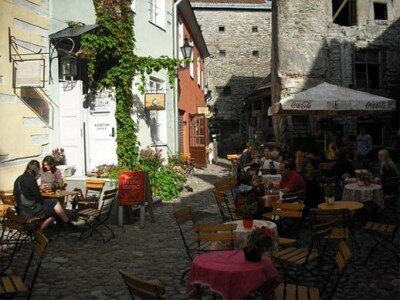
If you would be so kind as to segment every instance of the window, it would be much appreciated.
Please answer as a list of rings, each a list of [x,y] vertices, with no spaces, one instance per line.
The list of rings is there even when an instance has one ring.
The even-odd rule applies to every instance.
[[[199,56],[197,59],[197,83],[200,87],[201,81],[201,60]]]
[[[356,16],[357,18],[356,9],[356,0],[332,0],[332,9],[333,23],[343,26],[352,26],[357,25],[357,23]]]
[[[257,50],[253,50],[252,52],[252,56],[255,57],[259,57],[259,51]]]
[[[163,0],[149,0],[149,21],[154,24],[162,28],[166,27],[165,26],[165,4]]]
[[[153,145],[165,144],[165,140],[166,133],[165,129],[166,125],[166,114],[165,110],[149,110],[150,130],[150,134]],[[165,81],[159,79],[154,77],[150,77],[148,89],[149,93],[165,93]]]
[[[379,50],[371,49],[360,49],[355,54],[355,87],[360,88],[379,89],[381,86],[381,53]]]
[[[219,26],[219,28],[218,26],[219,32],[225,32],[225,26]]]
[[[377,2],[373,3],[374,13],[374,19],[377,20],[388,20],[388,11],[387,4],[385,3],[375,3]]]
[[[218,96],[230,96],[231,94],[231,88],[230,86],[226,86],[224,87],[216,87],[216,91],[218,94]]]
[[[219,50],[219,56],[221,57],[225,57],[226,55],[226,50]]]
[[[252,31],[253,33],[257,33],[258,31],[258,26],[252,26]]]

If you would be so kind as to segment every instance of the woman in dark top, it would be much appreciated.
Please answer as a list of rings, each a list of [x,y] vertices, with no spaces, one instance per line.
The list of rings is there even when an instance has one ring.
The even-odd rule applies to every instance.
[[[66,225],[68,230],[75,230],[80,228],[71,223],[64,211],[60,203],[54,199],[44,199],[41,194],[40,189],[36,181],[40,176],[40,166],[39,162],[35,160],[31,160],[27,166],[24,173],[15,180],[14,187],[14,194],[17,204],[17,210],[20,215],[28,217],[39,216],[47,217],[39,229],[42,233],[46,229],[48,225],[52,223],[57,215]]]
[[[390,177],[395,177],[399,175],[399,173],[397,168],[395,164],[392,160],[390,156],[388,151],[385,149],[383,149],[378,152],[379,167],[379,171],[381,179],[382,187],[384,193],[387,194],[397,193],[399,187],[393,186],[387,186],[387,179]]]

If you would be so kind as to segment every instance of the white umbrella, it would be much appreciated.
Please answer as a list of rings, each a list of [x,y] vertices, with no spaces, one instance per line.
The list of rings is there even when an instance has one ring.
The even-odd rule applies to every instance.
[[[271,113],[281,115],[330,115],[357,115],[370,114],[376,112],[381,112],[394,111],[396,107],[396,101],[391,99],[364,92],[357,91],[352,89],[326,83],[322,83],[314,87],[283,99],[278,103],[273,104],[271,108]]]

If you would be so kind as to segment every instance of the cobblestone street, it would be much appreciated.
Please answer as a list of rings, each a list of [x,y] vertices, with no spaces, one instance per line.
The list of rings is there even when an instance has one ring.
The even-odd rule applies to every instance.
[[[145,229],[139,229],[139,219],[132,225],[126,225],[122,228],[112,226],[117,238],[103,244],[98,234],[79,242],[79,234],[63,232],[57,234],[50,232],[49,237],[51,241],[44,259],[33,294],[33,299],[129,299],[129,294],[118,271],[120,269],[150,278],[156,278],[167,286],[167,299],[187,299],[185,286],[180,285],[181,272],[189,265],[175,221],[172,217],[173,211],[186,204],[199,214],[200,218],[219,222],[220,218],[216,204],[212,194],[212,183],[228,174],[228,162],[223,160],[217,165],[210,165],[204,170],[196,169],[196,174],[189,179],[189,185],[193,188],[193,192],[184,192],[180,198],[172,202],[155,204],[154,210],[156,222],[150,223],[147,213]],[[349,267],[336,293],[336,299],[399,299],[400,294],[399,264],[392,255],[387,252],[373,256],[366,265],[362,261],[366,253],[364,247],[369,244],[364,233],[360,231],[356,233],[362,249],[361,254],[355,254],[355,260]],[[13,269],[18,266],[18,273],[22,271],[26,261],[23,257],[27,250],[23,248],[17,255]]]

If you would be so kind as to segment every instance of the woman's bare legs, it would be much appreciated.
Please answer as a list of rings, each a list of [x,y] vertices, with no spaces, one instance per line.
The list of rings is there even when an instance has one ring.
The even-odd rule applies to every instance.
[[[54,206],[54,210],[59,218],[63,221],[65,222],[69,221],[69,219],[65,213],[63,209],[63,208],[59,202]]]
[[[48,226],[52,223],[54,222],[54,218],[52,217],[50,217],[46,219],[41,225],[39,229],[39,231],[43,233]]]

